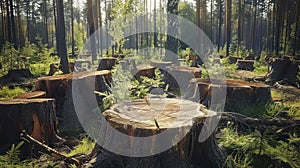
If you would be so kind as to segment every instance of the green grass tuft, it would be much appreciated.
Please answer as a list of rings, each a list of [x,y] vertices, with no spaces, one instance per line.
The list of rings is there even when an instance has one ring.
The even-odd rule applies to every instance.
[[[6,86],[1,89],[0,90],[0,100],[5,100],[12,99],[14,97],[26,92],[27,91],[19,87],[15,87],[14,89],[10,89]]]

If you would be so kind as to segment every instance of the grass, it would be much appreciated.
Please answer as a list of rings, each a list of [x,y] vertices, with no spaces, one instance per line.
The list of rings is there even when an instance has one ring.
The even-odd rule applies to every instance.
[[[268,72],[268,66],[263,64],[262,62],[258,61],[257,63],[256,61],[254,65],[255,67],[254,73],[257,75],[266,75]]]
[[[76,146],[74,150],[73,150],[69,153],[66,155],[70,157],[78,154],[86,154],[91,151],[92,151],[93,147],[94,149],[95,143],[95,142],[90,139],[91,138],[86,137],[82,139],[80,144],[77,146]]]
[[[298,135],[290,135],[290,137],[284,141],[280,140],[281,141],[274,140],[273,135],[264,134],[257,131],[244,133],[245,134],[238,133],[237,128],[235,128],[229,124],[228,128],[221,129],[222,136],[218,139],[219,143],[229,151],[229,154],[226,160],[226,164],[230,167],[297,167],[300,163],[298,158],[300,157],[296,144],[300,142]]]
[[[0,100],[5,100],[12,99],[14,97],[26,92],[27,91],[19,87],[15,87],[14,89],[10,89],[9,87],[5,86],[0,90]]]

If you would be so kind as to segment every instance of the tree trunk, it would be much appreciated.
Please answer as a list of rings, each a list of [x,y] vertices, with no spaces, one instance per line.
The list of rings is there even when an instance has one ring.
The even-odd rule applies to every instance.
[[[168,33],[167,39],[165,45],[166,50],[168,50],[174,53],[175,54],[168,54],[166,51],[165,61],[170,61],[176,64],[178,63],[178,61],[176,57],[175,57],[178,51],[178,40],[176,35],[178,35],[178,20],[175,18],[168,17],[167,20],[168,23],[167,24],[169,25],[167,29],[167,35]],[[178,15],[178,6],[179,0],[168,0],[167,3],[167,13],[169,14]],[[169,36],[169,35],[173,35],[174,37]]]
[[[17,13],[18,23],[19,39],[18,37],[19,41],[19,47],[21,48],[25,46],[25,39],[23,25],[23,20],[21,19],[20,8],[20,0],[17,0]]]
[[[96,48],[95,36],[93,36],[93,34],[95,31],[94,17],[93,12],[93,5],[92,0],[88,0],[90,1],[87,1],[88,7],[88,19],[89,31],[90,47],[90,51],[92,54],[92,61],[96,61],[97,59],[96,50],[95,46]]]
[[[296,26],[295,27],[294,40],[294,44],[293,55],[296,55],[297,47],[298,49],[297,45],[297,41],[300,39],[297,39],[298,37],[297,38],[298,34],[299,21],[300,13],[300,0],[297,0],[296,9],[296,13],[295,22]]]
[[[231,42],[231,22],[232,6],[232,0],[226,0],[226,57],[230,56],[229,55],[229,51]]]
[[[223,10],[222,5],[222,0],[219,0],[219,18],[218,33],[218,41],[217,39],[218,43],[218,53],[220,51],[221,45],[221,41],[222,27],[223,24],[222,19],[222,8]]]
[[[75,56],[75,47],[74,32],[74,11],[73,7],[74,9],[73,4],[74,6],[73,1],[73,0],[70,1],[71,5],[71,44],[72,52],[71,50],[73,59]]]
[[[104,117],[112,127],[127,136],[121,141],[117,138],[115,134],[103,124],[98,125],[105,134],[98,137],[99,144],[103,146],[108,145],[119,146],[115,153],[122,153],[123,150],[143,151],[151,156],[143,157],[127,157],[115,154],[110,152],[98,145],[94,149],[93,153],[96,157],[86,167],[108,167],[112,168],[135,167],[151,167],[162,168],[185,167],[222,167],[224,160],[222,152],[216,144],[216,140],[213,134],[208,137],[204,142],[199,142],[198,138],[205,129],[205,124],[210,124],[203,121],[214,120],[215,113],[207,111],[202,105],[188,101],[184,101],[177,99],[152,99],[147,101],[143,100],[138,100],[127,103],[126,102],[118,104],[103,113]],[[151,140],[151,145],[138,143],[133,137],[148,137],[153,136]],[[162,139],[158,137],[160,133],[164,133],[166,131],[172,132]],[[170,144],[170,148],[165,151],[159,152],[161,146],[165,146]],[[151,153],[160,153],[152,156]],[[179,115],[180,111],[185,115]],[[128,145],[123,143],[129,141]],[[157,108],[156,105],[162,105]],[[176,119],[176,125],[173,124]]]
[[[56,36],[57,48],[58,55],[60,58],[61,69],[64,74],[68,74],[69,72],[68,56],[67,52],[65,34],[65,27],[64,10],[64,6],[63,1],[59,0],[56,0],[57,8],[57,32]]]

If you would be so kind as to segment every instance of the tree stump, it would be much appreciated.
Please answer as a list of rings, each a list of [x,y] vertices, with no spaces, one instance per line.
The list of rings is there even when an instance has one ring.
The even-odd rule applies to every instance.
[[[221,59],[219,58],[213,58],[212,62],[214,63],[212,64],[221,64]]]
[[[151,61],[150,65],[159,69],[162,71],[165,71],[167,68],[168,67],[172,65],[174,63],[170,62],[166,62],[156,61]]]
[[[112,70],[113,68],[116,64],[117,59],[115,58],[102,58],[100,60],[99,58],[98,70],[97,68],[98,72],[100,70]]]
[[[134,75],[138,78],[142,76],[149,78],[153,78],[151,79],[155,78],[155,70],[156,68],[152,66],[137,66],[137,73],[135,74]]]
[[[214,83],[211,82],[210,79],[205,79],[195,78],[190,81],[189,89],[189,93],[193,93],[197,96],[192,97],[188,96],[187,99],[193,99],[195,98],[200,100],[193,100],[198,101],[206,106],[210,107],[210,102],[212,99],[212,93],[216,93],[215,97],[221,92],[226,91],[226,96],[224,111],[242,112],[246,108],[256,107],[260,105],[266,105],[272,101],[271,95],[271,91],[270,86],[264,84],[247,82],[234,80],[226,80],[226,84],[220,80],[214,79]]]
[[[253,71],[254,71],[255,67],[254,66],[254,60],[238,60],[237,63],[238,68],[236,69],[240,70]]]
[[[0,146],[7,144],[11,144],[16,143],[20,141],[20,133],[24,130],[30,135],[39,141],[44,143],[48,145],[57,142],[58,139],[55,133],[56,123],[55,108],[54,99],[11,99],[13,100],[0,101],[0,134],[2,138],[0,138]]]
[[[232,64],[236,64],[239,59],[242,59],[240,57],[234,56],[230,56],[229,59],[229,63]]]
[[[81,131],[82,129],[81,125],[77,117],[76,110],[75,112],[72,96],[72,82],[76,81],[82,83],[82,87],[87,86],[91,86],[87,83],[95,82],[95,90],[100,92],[104,92],[109,91],[109,87],[108,87],[107,83],[111,81],[111,72],[106,70],[102,71],[84,72],[63,75],[44,77],[38,78],[35,84],[35,91],[46,91],[46,97],[50,98],[54,98],[56,101],[56,108],[57,116],[61,121],[58,125],[59,129],[67,131],[73,131],[71,130],[77,131],[77,130]],[[86,100],[83,100],[84,102],[89,100],[87,97]],[[80,88],[83,90],[88,88]],[[95,108],[92,106],[91,104],[91,108]]]
[[[184,95],[184,93],[189,84],[189,81],[194,78],[200,78],[201,76],[201,72],[202,72],[200,68],[191,67],[175,66],[170,66],[166,69],[168,69],[168,73],[166,74],[165,81],[166,84],[169,84],[169,88],[172,90],[177,90],[181,89]]]
[[[79,71],[81,69],[85,66],[87,67],[85,68],[91,68],[91,66],[92,64],[90,60],[76,60],[74,64],[74,69],[75,71]]]
[[[271,67],[271,72],[267,74],[267,77],[266,82],[270,84],[273,84],[279,81],[286,80],[284,81],[291,85],[297,86],[297,73],[299,72],[299,68],[297,64],[289,59],[272,59],[270,63]]]
[[[46,96],[46,92],[42,91],[36,91],[32,92],[26,93],[16,96],[15,99],[32,99],[41,98],[45,98]]]
[[[110,109],[104,112],[103,115],[111,126],[118,132],[123,133],[124,137],[121,141],[108,127],[101,128],[105,135],[101,134],[98,138],[100,146],[110,145],[114,145],[118,151],[110,152],[97,145],[94,150],[95,157],[87,167],[105,167],[109,168],[136,167],[155,167],[159,168],[188,167],[221,167],[224,160],[222,153],[215,141],[214,134],[210,135],[204,142],[199,142],[198,138],[201,132],[206,131],[204,121],[211,119],[217,114],[208,110],[202,105],[186,100],[158,98],[150,101],[150,105],[143,100],[137,100],[130,102],[125,102],[115,105]],[[122,156],[114,153],[125,155],[123,152],[128,150],[145,152],[145,156],[136,157],[130,156]],[[138,142],[132,137],[142,137],[149,138],[149,141]],[[166,150],[160,151],[163,147]],[[164,133],[168,135],[160,135]]]
[[[113,54],[112,57],[117,59],[121,59],[121,60],[125,58],[125,54]]]
[[[30,70],[28,69],[11,69],[13,70],[9,70],[7,75],[5,75],[5,81],[10,82],[23,82],[27,79],[36,77],[30,72]]]

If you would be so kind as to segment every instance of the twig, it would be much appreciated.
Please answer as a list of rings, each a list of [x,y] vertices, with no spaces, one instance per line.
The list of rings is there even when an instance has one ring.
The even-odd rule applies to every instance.
[[[23,139],[30,143],[34,145],[34,148],[38,148],[36,149],[38,150],[53,157],[57,159],[64,160],[67,162],[65,163],[76,164],[74,165],[78,166],[80,165],[80,161],[74,158],[71,158],[65,155],[60,153],[54,149],[53,149],[46,145],[40,142],[32,137],[25,132],[27,131],[22,131],[21,135],[21,139]]]

